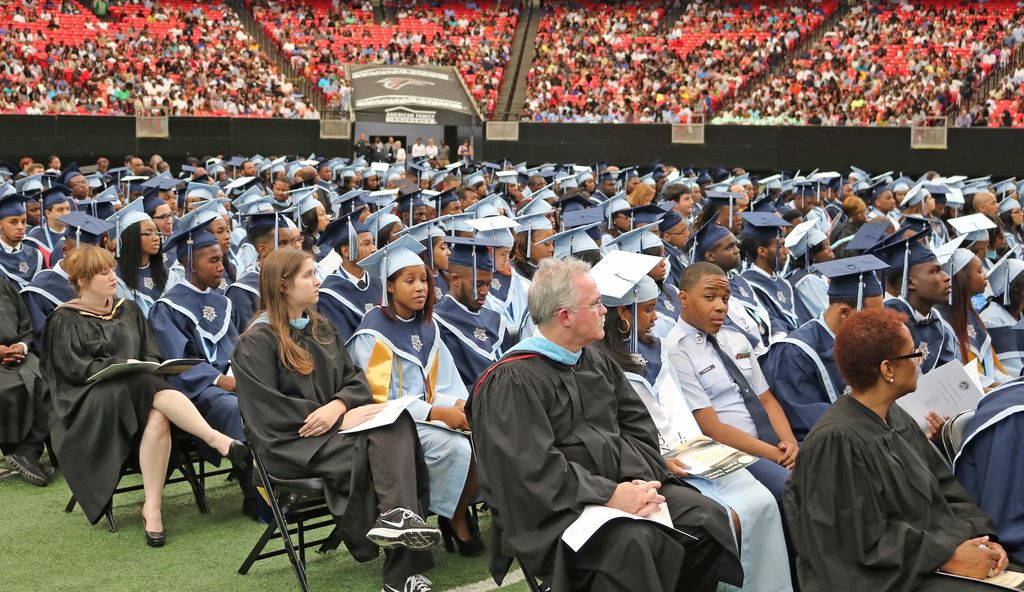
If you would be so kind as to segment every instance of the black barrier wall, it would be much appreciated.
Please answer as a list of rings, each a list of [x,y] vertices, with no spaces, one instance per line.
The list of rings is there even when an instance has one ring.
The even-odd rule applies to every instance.
[[[1000,129],[949,129],[947,150],[915,150],[910,148],[910,128],[783,127],[722,125],[706,127],[704,145],[671,144],[671,125],[634,125],[520,124],[519,142],[485,141],[484,150],[489,161],[506,157],[516,162],[574,162],[588,165],[600,160],[612,163],[649,163],[659,158],[665,163],[698,167],[739,166],[756,171],[785,170],[827,170],[848,171],[851,164],[876,173],[891,170],[915,175],[930,170],[974,176],[991,174],[997,177],[1020,176],[1024,171],[1024,130]]]
[[[16,164],[19,158],[29,155],[40,162],[48,154],[58,154],[65,164],[75,161],[84,166],[94,163],[97,157],[106,155],[116,167],[124,155],[131,154],[145,158],[158,153],[168,162],[179,163],[189,156],[202,157],[206,155],[301,154],[348,155],[351,151],[351,140],[321,140],[319,120],[250,119],[175,117],[169,119],[169,139],[135,138],[135,119],[130,117],[54,116],[0,116],[0,159]]]
[[[931,170],[975,176],[991,174],[997,177],[1020,176],[1024,171],[1019,155],[1024,154],[1024,130],[996,129],[949,129],[947,150],[911,150],[909,128],[778,127],[758,126],[707,126],[703,145],[671,144],[669,125],[560,124],[520,124],[519,142],[486,141],[476,149],[478,160],[508,158],[514,161],[591,163],[602,160],[613,163],[647,164],[659,158],[667,163],[698,167],[739,166],[756,171],[812,169],[847,171],[852,164],[873,172],[892,170],[914,175]],[[147,157],[156,152],[172,163],[179,163],[186,157],[213,154],[299,154],[350,155],[352,141],[320,140],[317,120],[289,120],[171,117],[169,139],[135,139],[135,120],[127,117],[49,116],[0,116],[0,159],[15,163],[25,154],[39,160],[54,152],[66,163],[92,164],[101,154],[116,164],[125,153]]]

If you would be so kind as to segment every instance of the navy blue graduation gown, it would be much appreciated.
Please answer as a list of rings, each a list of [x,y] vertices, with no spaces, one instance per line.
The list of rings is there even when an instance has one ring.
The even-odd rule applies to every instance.
[[[0,247],[0,275],[19,291],[29,284],[35,275],[45,267],[42,253],[34,246],[23,241],[16,252],[8,252]]]
[[[509,290],[512,283],[512,276],[503,274],[498,272],[494,272],[490,284],[488,294],[504,304],[508,303]]]
[[[221,375],[227,373],[239,334],[232,320],[232,302],[216,290],[201,292],[190,284],[183,282],[174,286],[154,304],[148,319],[162,354],[166,359],[181,358],[197,358],[207,360],[176,376],[171,376],[169,381],[189,397],[210,425],[234,439],[244,440],[237,396],[217,386],[214,381]],[[219,462],[219,454],[207,454],[213,462]]]
[[[752,268],[745,271],[742,275],[754,290],[756,295],[769,314],[771,321],[773,334],[782,333],[787,334],[797,328],[797,316],[794,306],[794,292],[792,286],[785,280],[777,276],[770,277],[758,269]]]
[[[138,285],[134,287],[129,287],[118,273],[118,284],[117,297],[126,299],[136,303],[147,317],[155,301],[162,295],[162,291],[156,284],[152,276],[152,265],[138,268]]]
[[[497,361],[513,344],[501,314],[483,307],[475,313],[470,311],[451,296],[447,294],[434,308],[433,317],[438,323],[441,337],[451,353],[463,382],[469,391],[486,368]]]
[[[999,542],[1015,562],[1024,564],[1024,468],[1024,384],[1013,383],[992,391],[980,400],[976,413],[967,426],[963,447],[954,462],[955,475],[977,503],[993,518],[999,533]]]
[[[26,234],[25,240],[31,242],[42,251],[49,254],[46,258],[49,268],[62,258],[62,252],[64,241],[63,232],[58,232],[52,231],[45,223],[34,228]]]
[[[815,319],[804,324],[786,337],[772,344],[762,363],[762,369],[771,391],[782,407],[798,441],[802,440],[822,415],[845,391],[846,385],[837,368],[834,356],[835,337],[821,319]]]
[[[764,308],[760,303],[753,288],[747,280],[741,275],[737,273],[729,273],[730,291],[730,298],[738,301],[749,314],[750,318],[757,323],[762,343],[766,344],[770,342],[771,334],[770,317],[767,319],[762,318],[758,313],[758,309],[764,310]]]
[[[667,242],[663,241],[664,252],[669,264],[669,269],[666,282],[675,287],[679,287],[679,279],[683,270],[687,267],[689,263],[683,251],[672,245]]]
[[[244,333],[259,306],[260,299],[259,284],[259,268],[248,272],[227,288],[225,294],[232,304],[232,321],[238,333]]]
[[[935,309],[931,310],[928,318],[919,321],[915,319],[914,312],[911,306],[902,298],[888,298],[884,303],[885,307],[907,315],[908,319],[906,326],[910,331],[916,347],[921,348],[925,355],[921,367],[923,374],[957,358],[958,347],[956,337],[952,330]]]
[[[320,288],[320,297],[318,307],[319,312],[329,320],[336,328],[342,341],[347,342],[361,322],[366,313],[381,303],[382,288],[381,283],[370,278],[369,274],[363,274],[367,285],[363,288],[359,288],[357,283],[342,269],[340,268],[325,279]]]
[[[29,313],[33,329],[32,349],[37,353],[42,352],[46,322],[51,313],[60,305],[76,297],[76,293],[62,269],[59,265],[54,268],[40,271],[33,279],[21,292],[21,296]]]
[[[443,273],[439,272],[434,275],[435,285],[435,303],[440,302],[443,297],[449,293],[449,287]]]
[[[1018,321],[1003,307],[999,301],[990,301],[980,315],[985,324],[992,341],[992,348],[1006,371],[1011,376],[1019,376],[1022,366],[1022,358],[1024,358],[1024,331],[1013,329]]]

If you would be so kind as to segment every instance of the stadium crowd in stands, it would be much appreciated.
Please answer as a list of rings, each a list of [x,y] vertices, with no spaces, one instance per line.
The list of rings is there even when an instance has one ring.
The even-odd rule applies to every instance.
[[[961,105],[971,101],[983,80],[992,69],[1006,64],[1024,36],[1020,23],[1022,14],[1016,2],[998,0],[981,4],[920,0],[903,0],[898,3],[873,2],[853,5],[838,21],[828,26],[817,40],[790,57],[786,66],[743,94],[732,106],[715,116],[715,123],[849,125],[907,125],[928,116],[959,116]]]
[[[691,113],[711,113],[727,98],[736,94],[746,81],[760,73],[837,7],[835,2],[823,2],[806,7],[797,2],[771,2],[755,5],[712,0],[689,3],[666,36],[661,20],[674,3],[630,2],[624,6],[599,3],[545,2],[545,13],[538,30],[535,59],[528,77],[529,91],[523,110],[524,119],[534,121],[612,122],[678,122]]]
[[[3,90],[0,94],[0,113],[33,114],[135,114],[160,110],[173,115],[310,118],[318,115],[242,27],[238,15],[226,5],[177,0],[111,3],[108,16],[102,20],[73,0],[60,3],[0,1],[0,55],[4,56],[0,69]]]
[[[374,24],[372,7],[367,1],[329,2],[322,0],[280,2],[273,0],[258,0],[251,5],[253,13],[268,34],[277,41],[290,62],[343,109],[347,108],[350,90],[347,85],[345,65],[350,64],[428,65],[453,66],[459,71],[483,113],[488,114],[494,110],[497,93],[511,50],[511,42],[519,11],[511,2],[484,0],[474,3],[421,1],[387,3],[394,20]]]

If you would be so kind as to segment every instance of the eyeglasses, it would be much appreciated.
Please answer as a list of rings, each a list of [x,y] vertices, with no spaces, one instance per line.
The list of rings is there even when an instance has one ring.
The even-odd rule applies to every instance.
[[[598,301],[599,302],[593,304],[587,305],[582,305],[571,307],[566,307],[562,310],[577,311],[583,309],[589,309],[595,312],[599,312],[604,306],[602,302]]]
[[[170,213],[158,216],[152,216],[150,217],[154,220],[160,220],[160,221],[169,219],[173,217],[173,214]]]
[[[912,353],[907,354],[890,358],[887,358],[891,361],[899,360],[904,359],[910,359],[921,358],[925,356],[924,352],[920,348],[916,348]]]
[[[149,231],[140,232],[140,236],[146,238],[162,238],[164,233],[159,232]]]

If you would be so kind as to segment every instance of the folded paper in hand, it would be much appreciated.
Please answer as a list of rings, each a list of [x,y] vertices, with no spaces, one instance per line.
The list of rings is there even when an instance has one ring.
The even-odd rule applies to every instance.
[[[355,433],[392,424],[397,420],[400,414],[414,401],[419,399],[415,397],[403,397],[389,400],[385,403],[386,407],[376,415],[368,420],[352,428],[345,430],[340,430],[340,433]]]
[[[574,551],[578,551],[596,533],[611,520],[620,519],[627,519],[649,521],[661,527],[697,541],[693,536],[678,530],[673,527],[667,504],[663,503],[659,507],[658,511],[647,517],[642,517],[602,505],[588,505],[577,519],[563,532],[561,539]]]

